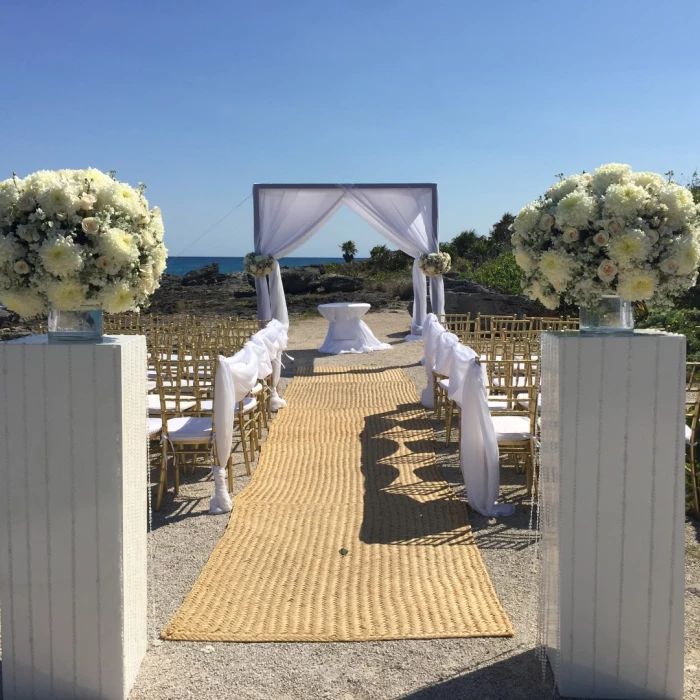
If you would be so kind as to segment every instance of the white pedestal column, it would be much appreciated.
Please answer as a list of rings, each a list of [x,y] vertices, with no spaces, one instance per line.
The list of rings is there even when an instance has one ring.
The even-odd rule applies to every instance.
[[[542,430],[540,514],[543,534],[543,608],[545,641],[562,697],[682,699],[683,692],[684,550],[684,440],[685,342],[684,336],[639,331],[632,336],[600,338],[582,336],[577,333],[544,333],[542,343]]]
[[[46,336],[34,336],[0,345],[0,603],[2,614],[2,675],[4,700],[31,698],[82,698],[127,699],[147,647],[147,529],[146,344],[143,336],[106,337],[103,344],[47,344]]]

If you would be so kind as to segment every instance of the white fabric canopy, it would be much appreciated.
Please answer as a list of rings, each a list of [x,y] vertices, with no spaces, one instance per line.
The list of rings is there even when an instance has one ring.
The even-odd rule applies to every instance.
[[[437,224],[437,191],[435,185],[398,185],[390,186],[343,185],[283,186],[255,185],[254,190],[255,224],[255,253],[272,255],[276,259],[287,255],[304,243],[345,203],[376,230],[404,252],[416,259],[420,255],[439,251]],[[275,318],[288,327],[288,315],[279,267],[277,263],[268,277],[256,279],[259,318],[264,320]],[[411,333],[406,340],[420,340],[427,307],[426,279],[414,260],[413,274],[414,303]],[[430,279],[431,310],[438,314],[444,313],[444,297],[442,276]]]

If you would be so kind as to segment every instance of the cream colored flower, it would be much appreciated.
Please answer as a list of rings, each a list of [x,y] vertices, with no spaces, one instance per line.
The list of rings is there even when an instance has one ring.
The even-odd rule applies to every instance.
[[[652,247],[659,241],[659,232],[654,229],[646,229],[645,234],[649,241]]]
[[[139,250],[135,238],[130,233],[118,228],[110,228],[103,232],[99,239],[99,246],[102,251],[116,261],[120,263],[131,263],[136,262],[139,258]]]
[[[637,185],[648,189],[654,192],[658,192],[665,182],[662,176],[651,172],[634,172],[631,177],[632,182]]]
[[[554,217],[549,214],[544,214],[540,220],[538,225],[541,230],[545,231],[549,231],[553,226],[555,222]]]
[[[527,273],[531,273],[537,268],[537,260],[532,256],[522,247],[516,247],[514,250],[514,257],[517,264]]]
[[[570,227],[580,229],[588,228],[589,222],[597,218],[597,205],[595,199],[587,194],[585,190],[579,189],[565,196],[557,205],[555,215],[557,225],[561,230]]]
[[[573,269],[573,260],[565,254],[551,250],[545,252],[540,259],[540,270],[545,277],[552,285],[556,289],[561,290],[569,282]]]
[[[517,215],[513,224],[513,230],[520,235],[526,237],[535,229],[539,221],[541,213],[541,205],[537,202],[532,202],[524,207]]]
[[[89,235],[94,234],[98,232],[100,227],[98,219],[94,217],[87,217],[82,220],[81,225],[83,232]]]
[[[16,273],[21,275],[25,275],[29,273],[31,269],[27,262],[24,260],[19,260],[14,264],[13,268]]]
[[[65,276],[75,273],[83,267],[83,260],[81,256],[81,249],[69,239],[59,235],[58,237],[46,240],[39,250],[39,254],[45,270],[50,273],[56,276]]]
[[[616,265],[612,261],[608,260],[603,260],[605,261],[601,262],[597,270],[597,274],[599,278],[603,281],[608,283],[612,281],[617,274],[618,270]]]
[[[693,237],[688,236],[680,240],[674,247],[674,257],[678,263],[678,274],[683,275],[689,275],[694,273],[700,262],[700,243]]]
[[[51,283],[47,290],[47,297],[52,307],[58,310],[75,310],[85,303],[86,299],[86,289],[78,280],[69,279],[58,282]]]
[[[567,228],[562,235],[562,240],[566,243],[570,244],[575,242],[579,240],[580,236],[579,231],[574,228]]]
[[[593,240],[595,244],[602,247],[608,243],[610,238],[609,234],[605,231],[601,230],[593,236]]]
[[[663,260],[659,265],[659,269],[666,274],[673,275],[677,273],[679,268],[679,264],[677,260],[671,257]]]
[[[543,285],[537,280],[533,280],[531,284],[524,290],[528,297],[542,303],[544,307],[553,310],[559,307],[560,301],[557,295]]]
[[[625,227],[625,219],[618,217],[614,217],[607,220],[605,225],[607,230],[610,235],[615,235],[621,232]]]
[[[19,198],[17,202],[17,206],[19,210],[25,212],[29,212],[33,211],[36,207],[36,202],[32,195],[27,193],[23,193]]]
[[[40,315],[45,312],[45,302],[43,297],[36,292],[27,288],[17,287],[17,288],[5,290],[0,290],[0,301],[10,310],[18,314],[23,318],[32,318]]]
[[[89,210],[93,208],[97,201],[97,197],[93,194],[87,193],[83,193],[80,197],[78,204],[78,209],[85,210]]]
[[[621,273],[618,280],[617,289],[618,294],[626,301],[647,301],[652,299],[655,293],[658,282],[657,276],[653,273],[643,269],[635,269]]]
[[[603,195],[611,184],[617,184],[628,181],[632,174],[631,166],[623,164],[612,163],[600,167],[595,170],[592,175],[592,186],[597,195]]]
[[[107,285],[103,290],[101,296],[101,301],[103,309],[109,313],[122,313],[130,310],[135,307],[135,303],[134,294],[128,283],[120,281],[115,283]]]
[[[660,202],[667,207],[667,212],[668,222],[671,227],[680,227],[697,215],[697,209],[690,191],[685,187],[672,183],[666,183],[660,190],[658,196]]]
[[[628,229],[618,236],[612,237],[609,243],[609,249],[611,257],[619,264],[627,265],[644,260],[647,256],[650,248],[650,243],[644,232],[638,229]]]
[[[619,184],[612,184],[607,188],[603,210],[605,215],[619,218],[634,217],[643,212],[645,207],[650,200],[650,196],[646,189],[630,182]]]
[[[587,180],[581,175],[572,175],[551,186],[545,193],[545,197],[556,202],[580,187],[585,186]]]

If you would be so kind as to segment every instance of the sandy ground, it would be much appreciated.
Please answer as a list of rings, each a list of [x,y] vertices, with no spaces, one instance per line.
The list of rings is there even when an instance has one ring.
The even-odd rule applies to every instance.
[[[530,509],[525,500],[524,477],[505,467],[501,473],[503,495],[517,504],[516,515],[496,523],[473,513],[469,515],[486,565],[516,632],[511,639],[420,640],[359,643],[276,643],[254,644],[162,642],[158,635],[193,584],[224,529],[228,516],[208,516],[207,509],[212,486],[205,471],[186,478],[178,500],[168,494],[161,513],[155,513],[149,538],[150,560],[150,648],[130,697],[134,700],[214,697],[235,699],[306,700],[329,698],[336,700],[400,699],[423,700],[556,698],[550,674],[543,683],[540,662],[534,648],[537,610]],[[402,342],[411,321],[405,312],[371,314],[365,319],[378,337],[393,346],[392,350],[368,355],[323,356],[317,353],[328,327],[324,319],[292,320],[289,354],[293,357],[283,372],[282,389],[300,365],[373,365],[402,368],[421,390],[425,384],[424,369],[418,364],[423,344]],[[700,525],[689,521],[686,526],[686,698],[700,698]],[[455,445],[437,451],[442,476],[459,491],[462,484]],[[248,481],[240,458],[236,465],[235,492],[240,492]],[[444,430],[435,424],[439,446],[444,444]]]

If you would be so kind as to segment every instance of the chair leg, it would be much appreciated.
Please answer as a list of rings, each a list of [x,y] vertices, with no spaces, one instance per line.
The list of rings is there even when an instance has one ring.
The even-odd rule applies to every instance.
[[[158,487],[156,499],[155,510],[160,512],[164,492],[167,487],[167,444],[164,440],[162,447],[162,453]]]
[[[174,495],[179,497],[180,475],[180,456],[174,451]]]
[[[231,453],[227,462],[227,474],[228,480],[227,487],[229,493],[233,493],[233,458]]]
[[[693,500],[693,508],[696,515],[700,517],[700,500],[698,490],[697,465],[694,445],[690,445],[689,450],[689,456],[691,476],[691,484]]]
[[[248,451],[247,442],[247,438],[245,426],[244,416],[242,412],[238,416],[240,436],[241,446],[244,459],[245,466],[247,475],[251,475],[250,461]]]
[[[530,440],[529,453],[525,458],[526,482],[526,487],[527,495],[531,496],[533,492],[534,475],[536,458],[535,455],[535,449],[534,440]]]
[[[454,402],[448,399],[446,405],[445,411],[446,415],[446,446],[450,446],[451,436],[452,420],[453,418]]]

